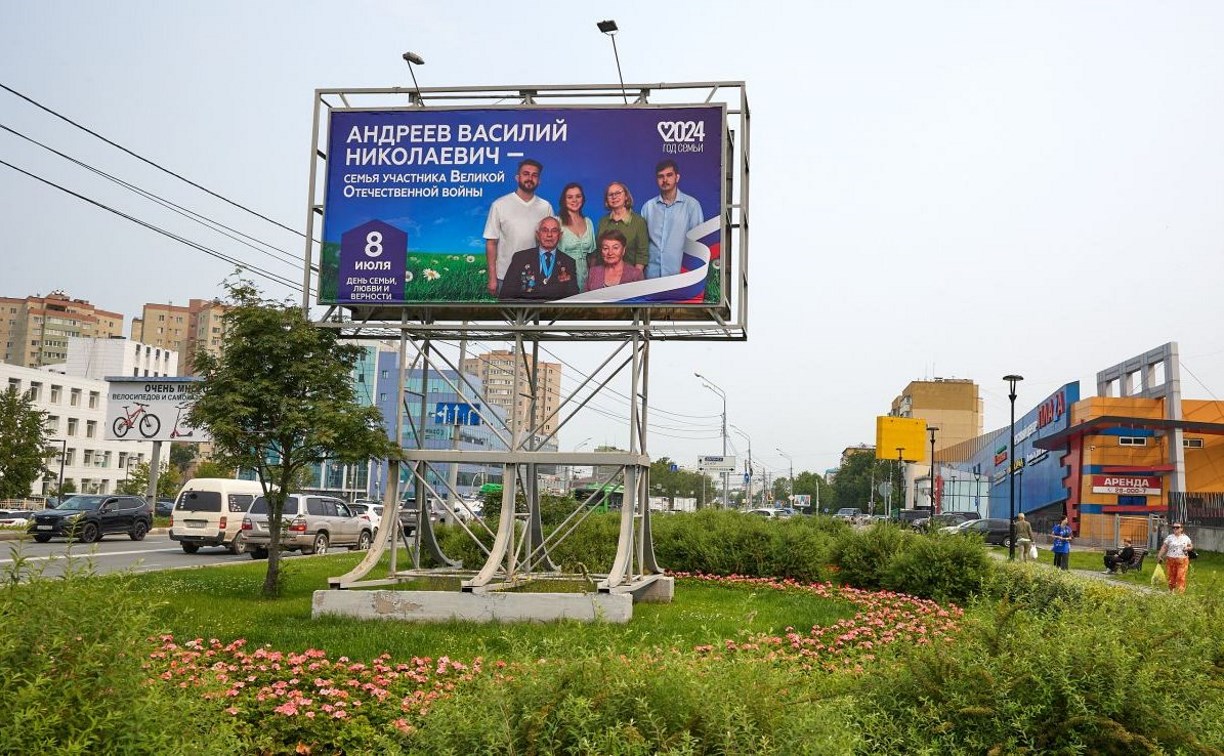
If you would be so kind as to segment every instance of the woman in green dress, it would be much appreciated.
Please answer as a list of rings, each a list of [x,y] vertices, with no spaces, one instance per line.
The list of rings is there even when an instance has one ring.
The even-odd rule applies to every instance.
[[[589,258],[595,251],[596,237],[592,221],[583,215],[585,197],[582,187],[576,183],[568,183],[563,190],[559,202],[562,231],[558,249],[571,257],[574,261],[579,291],[585,291],[589,268]]]

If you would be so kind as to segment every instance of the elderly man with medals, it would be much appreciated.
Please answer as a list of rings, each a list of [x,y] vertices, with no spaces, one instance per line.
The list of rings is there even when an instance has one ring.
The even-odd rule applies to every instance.
[[[537,247],[519,251],[514,254],[506,273],[500,294],[501,300],[551,300],[564,298],[579,293],[574,259],[556,249],[561,236],[561,226],[557,217],[547,216],[538,223],[536,233]]]

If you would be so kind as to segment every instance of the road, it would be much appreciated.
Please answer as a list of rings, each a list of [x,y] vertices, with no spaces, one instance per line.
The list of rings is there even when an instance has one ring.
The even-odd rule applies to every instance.
[[[167,533],[151,533],[142,541],[136,542],[123,535],[110,535],[93,545],[70,544],[59,538],[47,543],[37,543],[31,539],[0,541],[0,576],[10,569],[19,555],[49,578],[61,575],[72,560],[92,560],[94,573],[103,574],[130,570],[137,572],[216,565],[230,563],[248,563],[252,560],[248,554],[236,556],[219,547],[203,547],[194,555],[185,554],[177,542],[171,541]]]

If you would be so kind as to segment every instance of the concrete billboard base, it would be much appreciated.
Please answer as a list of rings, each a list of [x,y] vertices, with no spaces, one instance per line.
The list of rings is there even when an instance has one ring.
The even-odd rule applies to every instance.
[[[633,596],[627,593],[511,593],[495,591],[484,592],[358,590],[318,590],[313,593],[312,617],[341,616],[363,619],[383,619],[417,622],[440,622],[453,620],[479,622],[547,622],[559,620],[575,620],[585,622],[628,623],[633,615]]]

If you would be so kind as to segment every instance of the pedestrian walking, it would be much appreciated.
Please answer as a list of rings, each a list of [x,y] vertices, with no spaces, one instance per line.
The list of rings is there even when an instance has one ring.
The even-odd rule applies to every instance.
[[[1059,522],[1052,530],[1054,562],[1055,567],[1065,570],[1069,570],[1069,556],[1071,548],[1072,531],[1069,525],[1068,517],[1064,515]]]
[[[1158,562],[1164,565],[1170,592],[1184,593],[1186,588],[1186,579],[1190,556],[1193,546],[1192,540],[1184,533],[1182,523],[1172,523],[1172,533],[1165,538],[1158,553]]]
[[[1018,513],[1016,517],[1015,531],[1017,546],[1019,550],[1021,561],[1027,563],[1030,559],[1030,549],[1034,544],[1032,526],[1026,519],[1024,513]]]

